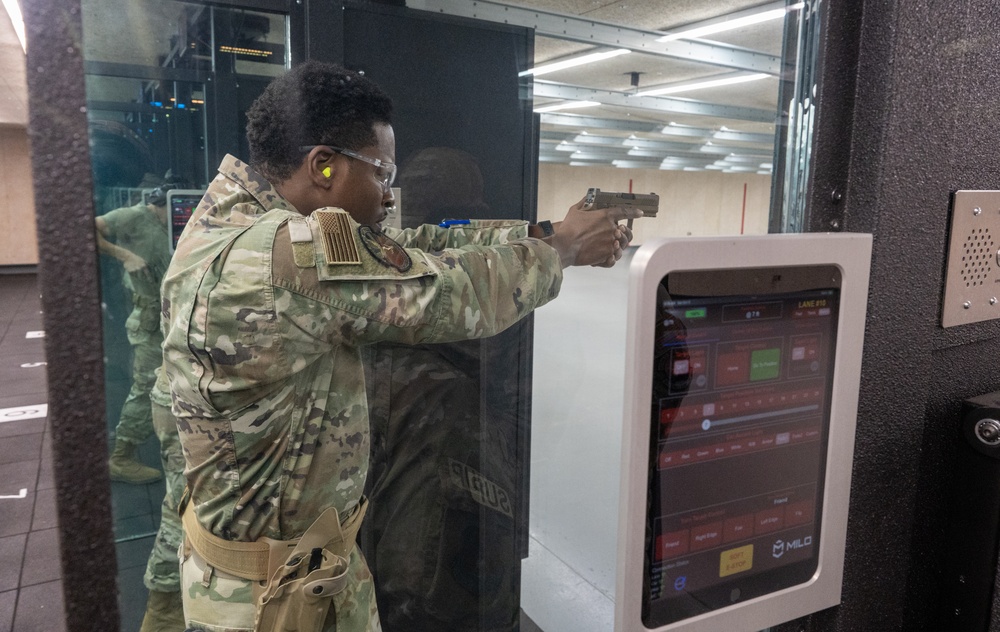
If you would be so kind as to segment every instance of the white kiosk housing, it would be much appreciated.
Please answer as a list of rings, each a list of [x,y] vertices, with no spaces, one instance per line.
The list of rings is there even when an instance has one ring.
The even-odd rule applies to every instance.
[[[625,406],[614,625],[615,632],[754,632],[840,603],[871,250],[870,234],[799,234],[664,240],[647,243],[634,255],[630,273]]]

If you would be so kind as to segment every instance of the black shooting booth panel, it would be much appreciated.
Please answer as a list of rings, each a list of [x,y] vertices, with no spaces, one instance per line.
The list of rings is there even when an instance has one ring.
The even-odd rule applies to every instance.
[[[955,632],[983,632],[996,629],[998,552],[1000,548],[1000,390],[965,400],[962,405],[961,417],[954,428],[958,454],[955,464],[948,529],[945,541],[943,596],[937,622],[942,628]]]
[[[615,618],[615,631],[752,632],[839,604],[840,599],[871,249],[871,235],[814,234],[654,241],[643,245],[633,259],[630,275],[627,390],[626,394]]]
[[[440,201],[455,218],[506,219],[534,220],[537,173],[536,127],[530,98],[531,78],[517,76],[533,63],[533,30],[387,6],[345,4],[343,14],[343,62],[346,67],[364,72],[393,97],[397,161],[400,166],[399,179],[404,182],[408,169],[419,169],[435,156],[433,148],[452,150],[443,154],[467,153],[482,179],[482,200],[464,191],[470,184],[461,181],[470,167],[445,159],[440,168],[460,171],[449,184],[457,188],[452,198]],[[412,225],[422,218],[406,211],[411,199],[403,186],[403,226]]]
[[[450,629],[516,630],[519,626],[521,561],[527,554],[528,483],[532,324],[529,319],[496,336],[479,341],[415,346],[379,344],[372,347],[367,379],[371,412],[372,458],[367,490],[372,502],[359,540],[374,574],[382,626],[387,632]],[[451,219],[535,219],[537,127],[530,99],[530,79],[517,77],[533,59],[533,32],[526,29],[383,5],[346,3],[330,17],[342,23],[342,46],[331,47],[331,60],[365,73],[394,99],[399,224],[404,228]]]

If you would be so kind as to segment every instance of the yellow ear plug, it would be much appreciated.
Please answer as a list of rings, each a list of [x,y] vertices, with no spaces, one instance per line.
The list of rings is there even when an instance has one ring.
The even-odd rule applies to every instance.
[[[328,178],[331,177],[331,172],[332,174],[331,168],[328,166],[324,168],[322,172],[324,176]]]

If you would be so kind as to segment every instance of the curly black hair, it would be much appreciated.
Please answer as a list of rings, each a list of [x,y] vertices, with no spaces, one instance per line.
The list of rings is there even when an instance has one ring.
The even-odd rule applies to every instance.
[[[315,61],[306,61],[271,82],[248,110],[247,135],[250,151],[249,164],[263,176],[276,184],[287,180],[301,164],[305,156],[298,147],[322,144],[357,150],[377,143],[373,127],[377,123],[391,124],[392,101],[374,82],[360,74],[337,65]]]

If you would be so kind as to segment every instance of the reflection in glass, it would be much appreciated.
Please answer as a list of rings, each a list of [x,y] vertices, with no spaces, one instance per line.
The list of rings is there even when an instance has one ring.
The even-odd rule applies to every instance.
[[[518,630],[520,553],[515,539],[519,468],[517,448],[517,388],[516,356],[501,341],[517,341],[512,331],[492,339],[427,345],[374,344],[370,350],[367,378],[372,450],[368,489],[371,505],[361,542],[374,576],[381,620],[384,632],[434,632],[438,630]],[[446,219],[490,216],[483,195],[483,178],[474,155],[452,147],[432,147],[419,151],[403,165],[399,184],[405,196],[400,215],[404,228],[438,223]]]
[[[134,205],[115,209],[96,218],[98,251],[119,261],[123,269],[123,285],[132,307],[125,324],[126,335],[132,351],[131,374],[131,387],[119,414],[109,466],[112,480],[137,485],[155,482],[163,478],[159,470],[142,464],[138,459],[138,448],[153,435],[150,393],[161,358],[162,337],[159,326],[159,287],[169,261],[166,195],[164,187],[158,187],[147,195],[145,199]]]
[[[225,120],[239,121],[241,102],[255,97],[256,77],[275,77],[289,65],[286,15],[161,0],[86,0],[82,5],[89,137],[94,181],[95,223],[100,251],[108,427],[112,442],[109,459],[124,630],[181,630],[177,550],[182,536],[176,509],[183,486],[183,462],[166,387],[155,385],[161,354],[159,286],[171,255],[169,220],[178,210],[169,208],[171,191],[204,189],[213,176],[217,155],[238,151],[242,131],[211,129],[206,122],[220,115]],[[227,93],[216,99],[215,85],[246,76],[239,95]]]
[[[245,158],[242,115],[261,87],[289,66],[288,18],[283,14],[163,0],[85,0],[84,43],[98,232],[106,243],[132,255],[102,247],[101,266],[109,432],[125,446],[114,452],[134,466],[113,483],[124,629],[137,629],[147,589],[169,593],[170,554],[179,537],[170,520],[177,502],[179,458],[164,391],[151,386],[143,351],[156,333],[141,328],[159,299],[136,291],[155,256],[143,254],[119,228],[125,215],[155,218],[141,230],[157,229],[158,205],[148,202],[157,187],[204,189],[226,152]],[[502,369],[513,364],[502,340],[432,348],[377,348],[371,384],[384,385],[400,396],[379,417],[379,394],[373,395],[372,568],[383,580],[379,588],[387,629],[516,628],[518,543],[510,532],[521,528],[503,508],[503,499],[520,492],[514,414],[502,408],[518,385]],[[657,220],[637,223],[639,236],[765,231],[771,174],[787,169],[788,185],[775,184],[786,199],[787,227],[798,228],[807,180],[811,127],[815,27],[801,30],[796,22],[815,15],[820,2],[809,2],[786,21],[712,36],[715,46],[776,56],[784,69],[797,46],[798,80],[785,70],[763,81],[680,94],[698,112],[668,112],[663,106],[673,94],[631,100],[657,106],[629,111],[621,104],[540,116],[539,210],[562,210],[590,187],[660,193],[664,211]],[[613,271],[576,271],[565,283],[561,301],[540,314],[535,389],[532,544],[548,546],[577,569],[599,569],[586,579],[596,586],[611,583],[605,570],[613,565],[593,543],[612,542],[617,468],[599,460],[617,453],[615,429],[606,421],[620,416],[619,325],[624,308],[624,265]],[[406,225],[457,217],[484,217],[487,212],[473,163],[449,147],[400,161]],[[691,61],[628,53],[602,66],[579,66],[535,84],[536,106],[568,101],[572,86],[595,86],[624,93],[690,82],[733,71]],[[554,0],[510,3],[578,14],[643,30],[707,21],[759,5],[759,0],[689,3],[684,11],[627,11],[612,3],[597,9]],[[587,32],[580,41],[538,34],[534,51],[539,62],[581,54],[594,47]],[[137,423],[129,411],[150,396],[153,401]],[[462,95],[449,95],[447,107],[460,109]],[[592,297],[597,293],[608,313],[597,314]],[[600,450],[577,440],[597,437]],[[419,561],[423,575],[408,573]],[[429,456],[422,448],[442,445]]]
[[[547,74],[535,82],[535,107],[566,102],[575,95],[574,85],[591,87],[600,106],[540,114],[539,214],[582,184],[613,191],[657,192],[662,203],[658,218],[635,221],[638,244],[655,238],[801,231],[809,181],[821,1],[761,3],[753,0],[728,0],[724,2],[689,2],[673,11],[635,11],[635,5],[609,4],[585,13],[575,4],[563,35],[550,31],[536,38],[535,65],[583,54],[596,48],[582,22],[591,19],[624,24],[616,49],[644,29],[680,34],[691,28],[734,24],[733,18],[773,10],[778,18],[689,40],[679,36],[668,43],[692,47],[688,59],[644,53],[640,46],[606,61]],[[582,269],[566,275],[559,300],[537,313],[533,372],[530,553],[524,564],[522,608],[546,632],[585,632],[611,629],[616,569],[622,409],[623,405],[628,274],[625,260],[607,274]],[[707,86],[707,80],[742,79],[741,84]],[[558,596],[548,589],[553,577],[565,578]],[[529,4],[566,12],[550,0],[538,0]],[[732,66],[712,62],[711,54],[724,52]],[[769,66],[766,78],[748,79],[763,72],[757,61]],[[567,599],[586,608],[565,608]]]

